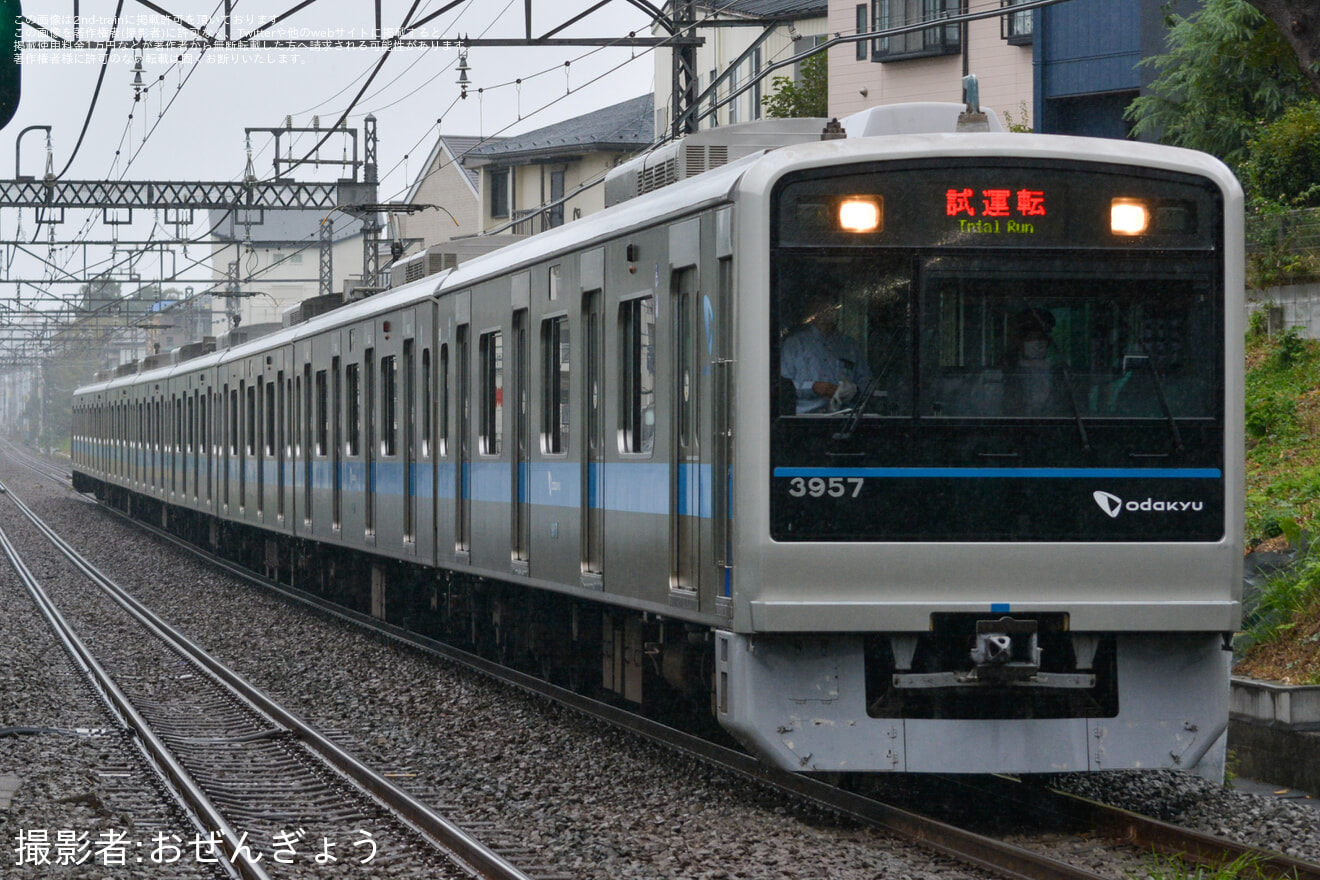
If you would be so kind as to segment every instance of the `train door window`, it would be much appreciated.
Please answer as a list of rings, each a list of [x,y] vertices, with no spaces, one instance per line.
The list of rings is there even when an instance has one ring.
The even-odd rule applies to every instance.
[[[568,452],[570,434],[571,376],[571,336],[567,315],[543,320],[541,331],[542,362],[541,425],[541,444],[543,453],[558,455]]]
[[[331,458],[332,492],[332,528],[336,530],[342,529],[342,479],[341,466],[343,417],[342,372],[339,357],[333,357],[331,369],[332,388],[329,402],[332,410],[329,420],[333,433],[328,444]]]
[[[656,390],[655,355],[656,310],[654,296],[647,296],[622,303],[620,307],[619,324],[621,359],[619,445],[620,452],[650,454],[654,447]]]
[[[322,457],[328,455],[328,390],[327,373],[324,369],[315,372],[315,394],[316,398],[315,427],[315,454]]]
[[[503,435],[503,396],[504,392],[503,361],[503,332],[495,331],[481,335],[479,343],[479,379],[480,383],[479,404],[479,450],[481,454],[493,456],[501,454]]]
[[[278,384],[274,382],[267,382],[264,387],[265,391],[263,414],[264,430],[263,443],[266,456],[275,457],[277,445],[276,427],[277,421],[276,398]]]
[[[422,355],[421,373],[422,379],[421,454],[424,458],[429,457],[432,453],[433,412],[431,362],[431,352],[430,348],[424,348]]]
[[[395,355],[381,357],[380,366],[381,417],[380,422],[381,440],[380,447],[382,456],[397,456],[398,440],[398,393],[397,360]]]
[[[257,415],[257,385],[246,385],[245,400],[246,404],[244,432],[244,452],[250,456],[257,454],[257,444],[256,435],[258,422]],[[257,384],[261,384],[259,379]]]
[[[355,457],[360,454],[362,394],[360,375],[360,365],[356,363],[347,364],[345,377],[347,417],[346,433],[347,455]]]
[[[416,386],[415,377],[416,371],[414,341],[410,339],[403,342],[403,372],[402,393],[403,427],[402,431],[403,449],[402,475],[404,500],[403,511],[403,540],[408,543],[415,543],[415,493],[413,489],[413,473],[416,451],[415,433],[416,429]]]

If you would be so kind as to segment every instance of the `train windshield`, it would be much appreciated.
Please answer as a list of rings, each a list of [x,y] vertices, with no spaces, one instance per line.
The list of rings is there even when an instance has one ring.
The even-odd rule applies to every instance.
[[[776,540],[1216,540],[1223,534],[1223,300],[1214,248],[1129,248],[1066,247],[1061,234],[1046,248],[974,247],[962,237],[926,245],[840,246],[838,241],[795,242],[783,234],[772,258],[775,327],[772,334],[772,532]],[[1207,216],[1214,206],[1175,187],[1172,195]],[[842,186],[806,187],[811,199]],[[798,220],[804,216],[801,197],[787,203]]]

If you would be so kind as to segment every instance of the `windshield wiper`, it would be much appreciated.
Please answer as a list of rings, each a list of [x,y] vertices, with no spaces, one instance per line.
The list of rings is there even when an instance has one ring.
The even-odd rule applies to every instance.
[[[1081,412],[1078,406],[1070,371],[1065,364],[1061,364],[1061,370],[1073,418],[1078,431],[1084,453],[1090,453],[1092,449]]]
[[[1159,370],[1157,369],[1153,358],[1147,353],[1138,358],[1145,366],[1152,378],[1161,410],[1169,427],[1175,450],[1180,453],[1184,451],[1184,447],[1176,419],[1171,410]]]
[[[864,412],[865,408],[880,382],[882,374],[876,373],[858,396],[858,402],[849,415],[848,420],[843,429],[833,435],[833,440],[847,440],[851,438],[857,427]]]

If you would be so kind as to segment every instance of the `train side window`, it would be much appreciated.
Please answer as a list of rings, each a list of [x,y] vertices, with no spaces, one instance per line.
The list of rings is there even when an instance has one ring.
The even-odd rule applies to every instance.
[[[347,365],[346,370],[347,438],[346,436],[347,456],[357,456],[360,452],[361,421],[362,403],[362,390],[359,363],[352,363]]]
[[[236,456],[239,450],[239,390],[230,388],[230,395],[229,432],[230,454]]]
[[[256,387],[249,384],[246,388],[246,410],[245,441],[244,446],[247,455],[256,455],[256,428],[257,424],[256,401]]]
[[[393,354],[380,359],[381,423],[381,454],[385,456],[393,456],[397,455],[398,415],[397,402],[398,398],[397,359]]]
[[[448,446],[450,434],[450,368],[449,345],[444,343],[440,348],[438,385],[439,397],[437,433],[438,455],[445,456],[449,454]]]
[[[264,415],[264,433],[263,442],[266,455],[273,457],[276,453],[276,397],[277,383],[268,381],[265,385]]]
[[[566,315],[547,319],[542,323],[541,340],[543,361],[542,380],[542,402],[541,435],[542,451],[547,454],[562,454],[568,452],[570,432],[571,351],[569,323]]]
[[[326,370],[318,370],[315,374],[315,415],[316,419],[315,454],[319,456],[328,455],[328,387]]]
[[[656,387],[655,358],[656,309],[654,296],[647,296],[621,304],[619,325],[621,361],[619,447],[621,452],[649,454],[654,447]]]
[[[430,348],[424,348],[422,355],[421,373],[422,379],[422,424],[421,453],[422,457],[429,457],[432,452],[432,424],[433,414],[431,362],[431,352]]]
[[[480,394],[479,398],[480,414],[479,431],[480,453],[493,456],[501,454],[503,435],[503,396],[504,390],[503,361],[503,333],[498,331],[482,334],[479,343],[480,375]]]

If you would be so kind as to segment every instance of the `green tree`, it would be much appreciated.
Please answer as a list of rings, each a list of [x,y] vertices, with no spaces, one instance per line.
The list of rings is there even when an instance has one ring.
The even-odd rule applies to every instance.
[[[1241,176],[1248,192],[1258,199],[1289,207],[1320,207],[1320,101],[1311,100],[1291,107],[1276,121],[1262,125],[1248,143],[1248,156],[1241,169]]]
[[[1279,119],[1287,109],[1311,95],[1308,81],[1300,69],[1297,54],[1268,19],[1244,0],[1208,0],[1200,10],[1187,16],[1169,16],[1168,53],[1148,60],[1159,72],[1148,93],[1136,99],[1128,108],[1127,117],[1134,122],[1134,134],[1153,136],[1164,142],[1212,153],[1237,169],[1246,160],[1249,142],[1261,123]]]
[[[767,117],[778,118],[823,117],[828,115],[828,72],[826,52],[819,52],[800,62],[800,80],[784,76],[773,78],[771,85],[772,93],[764,96],[761,102]]]

